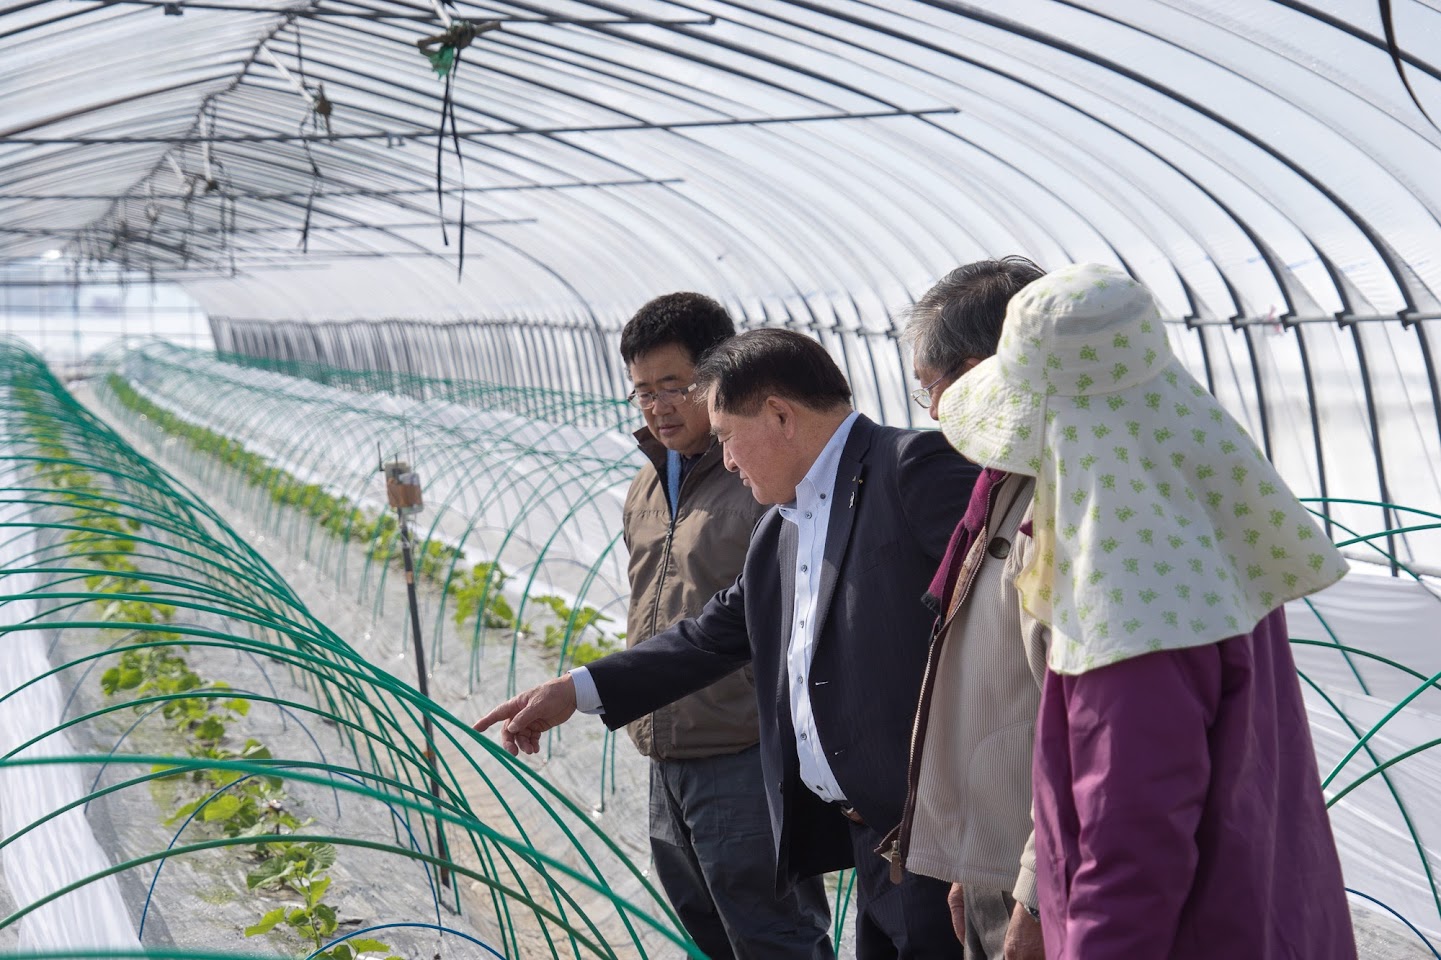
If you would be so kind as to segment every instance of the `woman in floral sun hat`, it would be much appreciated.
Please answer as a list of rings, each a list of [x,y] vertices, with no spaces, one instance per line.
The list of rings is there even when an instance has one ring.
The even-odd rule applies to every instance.
[[[955,383],[940,402],[941,427],[957,450],[981,465],[1037,478],[1032,518],[1033,558],[1016,580],[1026,614],[1050,626],[1051,637],[1033,756],[1035,839],[1041,921],[1048,957],[1057,960],[1235,958],[1351,960],[1356,954],[1345,894],[1287,634],[1283,604],[1340,580],[1348,567],[1237,422],[1186,372],[1172,352],[1150,292],[1116,268],[1092,264],[1067,267],[1031,283],[1011,300],[998,352]]]

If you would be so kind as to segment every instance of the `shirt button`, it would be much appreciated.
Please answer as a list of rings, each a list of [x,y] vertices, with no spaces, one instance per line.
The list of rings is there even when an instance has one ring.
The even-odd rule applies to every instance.
[[[813,514],[809,511],[808,510],[805,514],[805,518],[807,519],[811,519]]]
[[[799,738],[801,741],[805,741],[808,739],[808,735],[805,732],[801,733]]]
[[[799,622],[799,626],[803,628],[805,626],[805,622],[804,620],[800,620]]]
[[[827,499],[827,494],[823,493],[820,494],[820,499],[823,500]]]
[[[802,573],[808,572],[808,565],[802,564],[804,565],[801,565],[800,569]]]

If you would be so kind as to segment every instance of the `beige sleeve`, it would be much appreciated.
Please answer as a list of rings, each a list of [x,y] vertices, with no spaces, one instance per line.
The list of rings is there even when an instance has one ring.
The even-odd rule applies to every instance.
[[[1036,888],[1034,830],[1028,838],[1020,859],[1018,875],[1012,893],[1013,898],[1033,909],[1038,907]]]
[[[1047,657],[1050,638],[1050,629],[1048,625],[1034,618],[1021,605],[1019,614],[1020,618],[1022,641],[1029,667],[1039,689],[1043,684],[1046,671]],[[1017,532],[1014,548],[1008,560],[1007,573],[1013,580],[1024,568],[1034,547],[1033,538]],[[1031,512],[1028,507],[1023,524],[1031,519]],[[1017,603],[1020,604],[1020,596],[1017,592]]]
[[[1020,612],[1021,634],[1028,664],[1039,689],[1044,682],[1050,633],[1050,626],[1030,616],[1022,606]],[[1032,908],[1036,908],[1035,840],[1034,829],[1028,837],[1020,858],[1018,876],[1012,892],[1014,898]],[[1013,576],[1023,569],[1033,546],[1032,538],[1018,533],[1012,553],[1015,565],[1007,572]],[[1031,519],[1029,508],[1025,520]]]

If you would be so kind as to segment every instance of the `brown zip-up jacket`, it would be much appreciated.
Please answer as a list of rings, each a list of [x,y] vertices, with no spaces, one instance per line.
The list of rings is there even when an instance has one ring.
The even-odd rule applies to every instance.
[[[634,435],[653,465],[643,466],[629,489],[624,509],[623,534],[629,553],[630,602],[626,645],[642,643],[681,619],[697,615],[715,593],[731,585],[741,571],[752,531],[767,508],[758,503],[737,476],[723,468],[721,445],[716,442],[686,474],[680,490],[679,507],[673,522],[666,493],[666,448],[644,427]],[[642,754],[660,760],[691,759],[737,753],[759,742],[757,708],[751,669],[748,665],[712,685],[630,723],[626,728]]]
[[[1031,808],[1031,755],[1049,632],[1022,609],[1014,581],[1025,565],[1033,541],[1018,529],[1028,513],[1035,481],[1012,474],[993,487],[988,519],[965,556],[956,584],[936,625],[912,737],[907,801],[902,822],[879,850],[891,860],[894,880],[902,867],[917,874],[983,888],[1004,890],[1028,905],[1035,906],[1035,879]]]

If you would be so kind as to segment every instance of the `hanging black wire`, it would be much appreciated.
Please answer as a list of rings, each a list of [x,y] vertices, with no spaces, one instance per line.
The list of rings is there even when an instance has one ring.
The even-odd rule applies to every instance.
[[[308,129],[318,133],[323,119],[326,134],[330,133],[330,119],[331,108],[328,100],[324,100],[323,87],[317,94],[311,94],[305,71],[305,62],[300,23],[295,22],[295,35],[297,73],[301,89],[309,99],[311,108],[300,123],[298,133],[304,134]],[[323,174],[315,159],[310,139],[302,140],[305,155],[312,177],[307,194],[299,245],[303,253],[308,253],[308,242],[313,215],[315,197],[320,190]]]
[[[452,139],[457,160],[460,190],[459,194],[457,279],[462,278],[465,255],[466,231],[466,207],[464,161],[463,151],[456,121],[453,93],[454,79],[460,65],[461,53],[457,51],[452,69],[446,79],[445,98],[442,109],[442,128],[445,121],[445,115],[448,111]],[[443,195],[443,187],[438,176],[437,185],[438,195]],[[437,141],[443,146],[443,137]]]
[[[464,159],[454,103],[454,81],[465,48],[469,47],[478,35],[500,27],[497,21],[475,23],[465,20],[453,20],[443,33],[418,39],[416,45],[445,83],[438,129],[436,157],[436,192],[443,244],[449,247],[449,237],[445,228],[443,162],[445,150],[447,122],[457,162],[460,185],[459,195],[457,280],[463,275],[466,232],[466,209]]]

